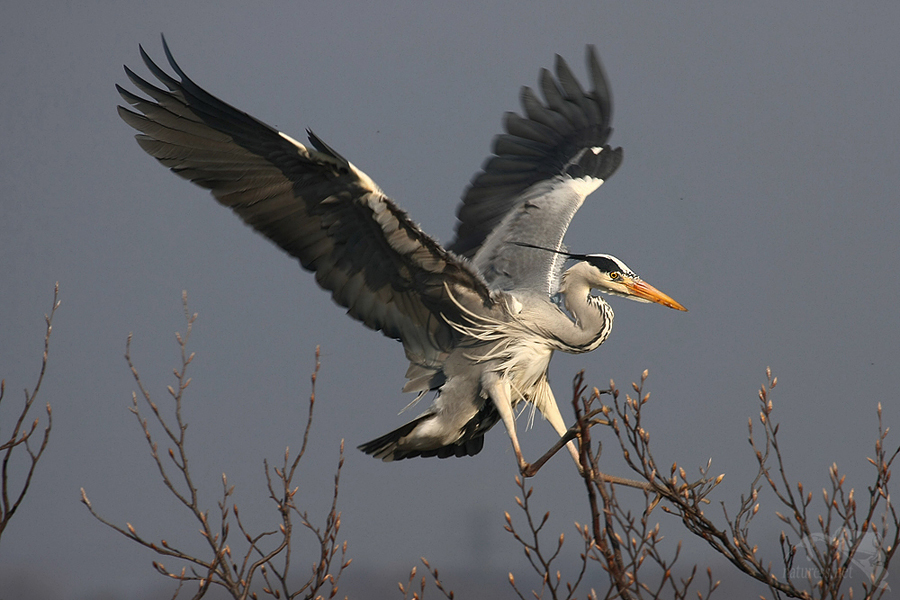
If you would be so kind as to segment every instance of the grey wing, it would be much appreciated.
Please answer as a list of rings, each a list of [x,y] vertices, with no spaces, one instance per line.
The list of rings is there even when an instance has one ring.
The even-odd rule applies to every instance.
[[[560,251],[564,235],[572,218],[586,197],[615,172],[621,162],[623,151],[606,146],[611,130],[612,103],[607,81],[594,48],[587,46],[587,63],[593,89],[585,92],[562,57],[556,56],[556,78],[544,68],[539,78],[543,101],[527,86],[520,94],[525,116],[507,112],[504,121],[505,133],[494,138],[493,153],[467,188],[459,211],[456,238],[447,248],[461,255],[472,258],[492,288],[515,289],[527,288],[553,294],[563,259],[560,255],[515,245],[517,241]]]
[[[470,265],[445,251],[438,243],[424,233],[362,172],[308,131],[312,149],[212,96],[188,78],[177,65],[163,39],[166,57],[179,79],[175,79],[158,67],[141,48],[141,55],[149,70],[167,89],[158,88],[125,67],[129,80],[151,99],[145,99],[117,86],[120,95],[139,112],[119,107],[120,117],[141,133],[135,136],[140,146],[175,173],[209,190],[218,202],[232,209],[242,220],[298,260],[304,268],[315,272],[317,281],[354,318],[392,338],[401,340],[410,360],[427,367],[441,363],[441,354],[452,348],[456,334],[443,317],[455,318],[460,302],[467,306],[492,305],[487,287]]]

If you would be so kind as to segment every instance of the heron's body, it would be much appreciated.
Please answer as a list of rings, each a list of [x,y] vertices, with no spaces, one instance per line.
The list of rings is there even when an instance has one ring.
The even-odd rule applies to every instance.
[[[360,448],[386,461],[419,456],[465,456],[480,452],[486,430],[503,420],[523,471],[527,468],[516,438],[514,409],[524,401],[543,414],[561,436],[567,430],[546,377],[553,351],[588,352],[602,344],[611,331],[613,311],[593,290],[684,308],[642,281],[619,260],[607,255],[574,255],[564,251],[563,236],[579,206],[620,166],[622,150],[609,147],[611,104],[607,83],[593,49],[587,51],[593,89],[585,93],[563,60],[557,57],[556,80],[547,70],[541,73],[542,102],[528,87],[522,90],[524,117],[507,112],[504,133],[494,140],[494,154],[468,187],[460,209],[456,239],[445,248],[418,228],[369,177],[308,131],[311,148],[216,99],[186,77],[165,47],[166,57],[180,79],[169,76],[140,49],[146,65],[168,89],[158,88],[125,68],[131,81],[153,100],[144,99],[118,87],[120,94],[142,114],[120,107],[121,118],[141,132],[136,138],[143,149],[181,176],[211,190],[220,203],[233,209],[244,221],[316,273],[316,279],[351,316],[401,342],[410,362],[404,391],[417,393],[416,401],[433,390],[436,398],[423,415]],[[563,272],[566,259],[581,260]]]

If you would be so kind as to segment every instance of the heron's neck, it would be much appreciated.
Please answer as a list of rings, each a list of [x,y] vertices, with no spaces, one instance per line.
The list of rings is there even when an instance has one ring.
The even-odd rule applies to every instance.
[[[566,271],[562,276],[559,291],[563,298],[565,307],[570,314],[575,318],[575,330],[572,341],[565,340],[572,348],[572,352],[585,352],[595,349],[610,335],[614,315],[611,307],[600,297],[591,295],[591,288],[588,276],[590,267],[584,263],[578,263]]]

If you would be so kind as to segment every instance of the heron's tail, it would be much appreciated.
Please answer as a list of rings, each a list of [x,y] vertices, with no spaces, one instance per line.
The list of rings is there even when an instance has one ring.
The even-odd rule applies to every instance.
[[[422,447],[421,443],[417,444],[416,429],[424,425],[430,420],[435,418],[435,414],[427,413],[386,434],[359,446],[360,450],[386,462],[416,457],[432,457],[436,456],[440,458],[474,456],[482,450],[484,442],[483,435],[461,439],[456,442],[436,447]]]

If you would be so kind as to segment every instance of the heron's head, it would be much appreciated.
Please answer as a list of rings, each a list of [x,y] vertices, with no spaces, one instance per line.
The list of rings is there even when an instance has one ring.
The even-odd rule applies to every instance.
[[[678,310],[687,311],[682,305],[644,281],[619,259],[611,255],[603,254],[590,254],[571,257],[582,259],[585,270],[584,274],[590,286],[604,293],[623,297],[640,302],[654,302]]]
[[[564,256],[569,259],[580,261],[563,274],[559,292],[565,294],[571,285],[583,284],[604,293],[623,297],[640,302],[654,302],[681,311],[688,311],[681,304],[644,281],[618,258],[607,254],[576,254],[558,249],[554,249],[523,242],[513,242],[518,246],[540,250]]]

